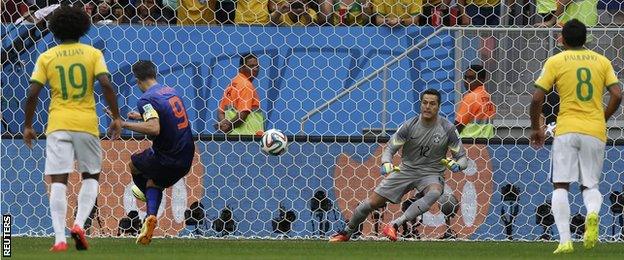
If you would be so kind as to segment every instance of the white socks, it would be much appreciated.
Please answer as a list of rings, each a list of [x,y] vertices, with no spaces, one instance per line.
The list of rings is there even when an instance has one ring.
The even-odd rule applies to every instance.
[[[74,224],[84,228],[84,224],[86,220],[90,214],[94,206],[95,202],[97,198],[99,185],[98,181],[92,178],[87,178],[82,180],[81,188],[78,197],[78,207],[76,216]]]
[[[55,244],[62,242],[66,242],[65,232],[66,224],[67,202],[66,192],[67,188],[66,184],[58,183],[51,183],[50,200],[50,208],[53,227],[55,235]]]
[[[602,196],[600,192],[597,187],[593,187],[595,188],[587,188],[582,192],[583,198],[584,203],[588,214],[593,212],[594,213],[599,213],[603,200]]]
[[[556,225],[560,238],[560,244],[566,243],[571,240],[570,227],[570,208],[568,198],[568,194],[567,190],[561,188],[553,190],[552,199],[552,211]]]

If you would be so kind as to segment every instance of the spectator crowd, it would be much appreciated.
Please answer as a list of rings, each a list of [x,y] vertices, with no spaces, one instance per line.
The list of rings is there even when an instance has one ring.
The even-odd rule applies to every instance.
[[[61,2],[81,5],[92,18],[94,24],[130,24],[150,26],[155,25],[201,25],[224,24],[298,26],[316,25],[359,26],[374,25],[383,26],[440,25],[453,26],[457,25],[492,26],[537,26],[548,27],[563,23],[571,17],[579,19],[589,26],[624,24],[624,1],[610,0],[2,0],[2,23],[34,23],[41,18],[34,15],[37,11],[55,6]],[[600,16],[608,17],[608,22],[600,23]]]

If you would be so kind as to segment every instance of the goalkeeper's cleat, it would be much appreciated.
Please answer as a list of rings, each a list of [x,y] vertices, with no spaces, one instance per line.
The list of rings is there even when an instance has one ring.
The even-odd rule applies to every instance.
[[[157,224],[157,217],[153,215],[149,215],[145,220],[142,226],[141,231],[136,241],[137,244],[147,245],[150,244],[153,234],[155,228]]]
[[[397,231],[394,225],[390,224],[388,225],[386,225],[382,230],[382,234],[386,237],[392,241],[397,241]]]
[[[585,231],[583,240],[585,249],[589,249],[594,248],[598,241],[599,226],[599,217],[597,213],[593,212],[592,212],[587,215],[587,217],[585,223]]]
[[[350,238],[346,231],[341,231],[330,237],[329,242],[331,243],[346,242],[350,240]]]
[[[55,244],[48,250],[51,252],[64,252],[68,250],[68,246],[66,242],[60,242]]]
[[[70,230],[71,237],[74,239],[76,248],[78,250],[87,250],[88,248],[88,244],[86,239],[86,235],[84,229],[77,225],[74,225]]]
[[[146,202],[146,197],[144,193],[140,189],[137,185],[133,185],[131,189],[134,197],[139,200],[143,202]]]
[[[555,251],[554,250],[553,254],[563,254],[575,252],[574,251],[572,240],[562,244],[559,244],[559,245]]]

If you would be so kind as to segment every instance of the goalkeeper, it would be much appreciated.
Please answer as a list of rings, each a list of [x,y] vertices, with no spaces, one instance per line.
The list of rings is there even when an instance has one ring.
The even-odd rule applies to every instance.
[[[421,114],[405,122],[391,138],[382,155],[381,175],[387,175],[384,179],[375,189],[371,197],[361,203],[355,210],[345,229],[331,237],[330,242],[344,242],[349,240],[352,234],[371,212],[389,202],[399,203],[403,195],[414,189],[424,191],[424,196],[413,203],[402,215],[383,228],[382,233],[392,241],[397,241],[397,228],[407,222],[428,211],[430,207],[442,195],[444,182],[443,174],[446,167],[453,172],[458,172],[466,168],[467,162],[466,154],[454,124],[438,115],[441,97],[439,91],[432,89],[428,89],[421,94]],[[392,164],[392,156],[403,146],[400,171],[394,172],[395,168]],[[454,158],[446,158],[448,148],[451,152]]]

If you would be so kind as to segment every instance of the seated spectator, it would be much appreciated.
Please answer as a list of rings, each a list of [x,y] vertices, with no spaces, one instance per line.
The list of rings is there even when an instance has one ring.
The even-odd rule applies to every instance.
[[[24,0],[3,0],[0,7],[1,17],[1,23],[13,23],[21,17],[29,13],[29,4]]]
[[[36,7],[34,6],[33,6],[19,18],[13,23],[18,24],[35,24],[40,20],[35,17],[35,11]]]
[[[464,82],[467,92],[462,99],[457,110],[455,123],[457,130],[462,138],[492,138],[494,135],[494,128],[492,121],[496,111],[494,104],[491,100],[490,95],[485,88],[485,83],[487,76],[486,70],[480,65],[471,65],[466,71],[464,75]]]
[[[308,8],[299,0],[296,0],[289,4],[286,2],[280,3],[278,10],[271,14],[271,22],[275,25],[300,26],[306,26],[312,24],[316,19],[316,13],[312,10]]]
[[[319,25],[328,22],[334,25],[343,26],[351,26],[356,25],[363,26],[369,24],[372,11],[372,7],[369,2],[369,0],[322,0],[320,7],[320,13],[317,18]]]
[[[154,0],[143,0],[142,3],[137,6],[136,11],[136,16],[132,19],[131,23],[136,24],[140,24],[148,26],[159,24],[165,24],[168,22],[162,18],[160,11],[160,7],[155,4]]]
[[[215,11],[216,0],[179,0],[180,5],[177,10],[178,25],[202,25],[211,24],[215,23]]]
[[[150,15],[149,9],[145,5],[141,4],[136,9],[136,15],[131,21],[132,24],[149,25],[155,25],[156,23],[155,21]]]
[[[217,0],[217,1],[214,11],[215,9],[215,21],[221,24],[233,24],[235,20],[236,1],[234,0]]]
[[[607,11],[601,14],[601,24],[609,26],[619,26],[624,25],[624,1],[620,0],[601,0],[598,5],[598,9],[602,9]]]
[[[285,1],[286,0],[246,0],[244,1],[237,1],[236,10],[235,20],[236,24],[257,25],[267,25],[270,21],[270,13],[276,11],[278,3]]]
[[[119,4],[116,4],[111,7],[113,18],[116,24],[125,24],[130,22],[127,15],[126,16],[125,8]]]
[[[557,24],[562,25],[569,21],[573,19],[577,19],[588,27],[592,27],[597,25],[598,21],[597,0],[557,0],[557,7],[553,16],[550,20],[537,24],[537,26],[542,27],[551,27]]]
[[[538,22],[535,24],[537,25],[544,22],[552,20],[554,18],[555,12],[557,7],[556,0],[536,0],[536,13],[538,14],[537,18]]]
[[[415,0],[415,1],[406,3],[400,0],[373,0],[373,11],[375,15],[375,25],[384,25],[392,27],[399,25],[407,26],[414,25],[418,25],[420,15],[422,8],[422,0]]]
[[[451,0],[423,0],[424,4],[422,10],[422,14],[419,20],[419,25],[425,25],[436,26],[441,25],[450,26],[455,24],[454,19],[451,19],[451,7],[450,9]]]
[[[500,0],[458,0],[459,11],[460,17],[460,25],[469,25],[482,26],[480,25],[496,26],[500,24]]]
[[[39,8],[36,6],[31,6],[29,11],[16,21],[14,22],[17,24],[38,24],[42,22],[44,27],[45,27],[45,23],[44,19],[61,5],[57,4],[52,4],[54,5],[47,6],[43,8]]]
[[[97,9],[94,14],[92,20],[93,24],[104,24],[111,23],[114,21],[114,17],[111,11],[111,7],[110,6],[106,1],[102,1],[102,2],[98,4]]]

